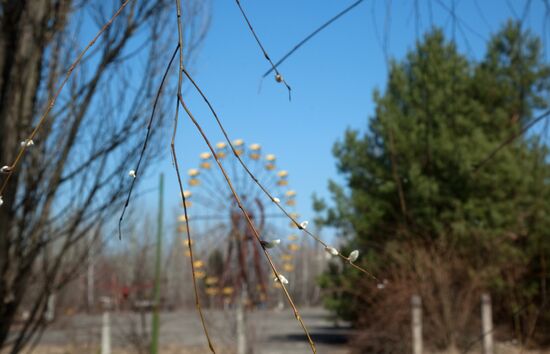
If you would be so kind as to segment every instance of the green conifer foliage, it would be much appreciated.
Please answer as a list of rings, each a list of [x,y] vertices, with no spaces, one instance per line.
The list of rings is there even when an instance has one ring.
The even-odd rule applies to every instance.
[[[346,178],[344,187],[331,181],[329,185],[333,200],[329,208],[321,201],[315,201],[326,224],[338,227],[349,248],[360,248],[367,255],[361,259],[362,264],[381,277],[390,277],[390,283],[399,284],[398,274],[409,271],[409,292],[422,292],[422,282],[435,281],[415,268],[414,249],[430,249],[444,258],[451,254],[462,266],[450,268],[448,276],[454,279],[448,295],[455,303],[461,290],[474,283],[473,293],[488,291],[494,296],[496,317],[512,323],[511,318],[519,318],[514,329],[525,335],[539,308],[549,295],[550,239],[550,167],[542,123],[516,139],[483,164],[479,165],[497,146],[524,127],[548,108],[550,68],[542,59],[540,40],[511,20],[488,41],[486,54],[479,62],[466,58],[438,29],[428,33],[402,61],[395,61],[391,64],[386,90],[374,92],[376,108],[366,131],[348,130],[333,148],[339,172]],[[320,281],[328,293],[327,304],[341,316],[368,326],[367,314],[381,304],[373,294],[376,288],[352,269],[332,265]],[[538,317],[537,332],[550,334],[550,310]],[[442,346],[453,344],[452,334]],[[455,312],[460,312],[461,304],[457,304]]]

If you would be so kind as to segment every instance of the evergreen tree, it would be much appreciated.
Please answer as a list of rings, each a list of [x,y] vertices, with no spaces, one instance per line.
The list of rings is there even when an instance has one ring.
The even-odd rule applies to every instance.
[[[426,275],[420,274],[414,256],[404,251],[416,248],[436,249],[443,258],[451,254],[462,265],[457,269],[451,267],[448,275],[454,279],[448,296],[458,299],[459,289],[475,282],[480,290],[491,291],[497,301],[497,316],[507,316],[529,304],[532,310],[546,300],[549,277],[546,269],[550,255],[549,214],[550,168],[547,149],[536,130],[517,139],[480,167],[480,162],[501,143],[518,132],[549,106],[547,101],[550,67],[542,61],[540,40],[521,28],[518,23],[509,22],[489,41],[486,56],[478,63],[460,54],[454,44],[446,40],[440,29],[429,33],[403,61],[391,63],[386,91],[373,93],[376,109],[366,133],[348,129],[343,139],[335,144],[333,152],[338,162],[338,171],[346,177],[345,187],[329,181],[334,205],[326,210],[324,223],[340,228],[348,247],[367,250],[362,264],[379,275],[401,273],[406,269],[419,281],[410,285],[417,288]],[[369,282],[352,270],[332,265],[321,281],[326,290],[339,288],[327,298],[327,304],[340,315],[364,323],[361,314],[370,313],[375,305],[366,294],[357,294],[357,282]],[[517,329],[526,333],[535,311],[521,311]],[[546,315],[544,321],[539,320],[538,329],[548,328],[550,316]],[[443,345],[455,345],[451,328]],[[316,200],[317,210],[324,210],[324,203]],[[372,292],[372,286],[365,285],[364,291]]]

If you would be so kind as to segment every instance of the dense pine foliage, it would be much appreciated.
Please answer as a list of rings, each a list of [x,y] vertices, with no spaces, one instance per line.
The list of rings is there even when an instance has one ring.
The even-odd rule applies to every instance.
[[[428,33],[402,61],[391,63],[386,91],[374,93],[376,110],[366,131],[348,130],[333,148],[339,171],[345,178],[345,186],[330,182],[329,187],[333,197],[329,207],[321,200],[314,202],[325,224],[338,227],[345,247],[365,250],[360,263],[382,278],[379,283],[363,277],[352,269],[333,263],[321,282],[327,294],[327,304],[339,315],[367,328],[362,348],[376,347],[376,339],[381,340],[380,352],[401,351],[387,344],[409,333],[408,297],[415,292],[423,296],[428,325],[436,329],[433,345],[441,347],[464,347],[478,332],[479,293],[488,291],[493,297],[495,322],[505,324],[514,336],[540,343],[550,339],[550,309],[546,304],[550,279],[550,168],[543,121],[505,147],[489,160],[482,163],[493,150],[549,108],[550,67],[543,60],[540,40],[514,22],[509,22],[488,42],[485,56],[477,62],[460,53],[452,41],[446,39],[440,29]]]

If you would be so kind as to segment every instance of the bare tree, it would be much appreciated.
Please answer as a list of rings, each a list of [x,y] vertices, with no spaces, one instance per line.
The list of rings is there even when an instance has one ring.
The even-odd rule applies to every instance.
[[[73,279],[86,265],[88,247],[83,247],[111,228],[113,212],[119,210],[130,184],[128,174],[138,157],[143,142],[152,104],[164,69],[171,55],[158,55],[171,52],[174,45],[172,31],[165,31],[166,23],[173,20],[170,14],[172,2],[168,0],[129,1],[130,2],[81,61],[34,140],[35,145],[30,148],[4,189],[0,213],[0,349],[8,347],[11,353],[17,353],[43,330],[48,297]],[[9,165],[14,159],[22,142],[27,138],[58,87],[58,83],[87,42],[121,5],[121,1],[21,0],[5,0],[0,2],[0,165]],[[188,1],[184,12],[185,36],[185,57],[188,65],[205,35],[209,22],[207,3],[200,1]],[[164,123],[162,118],[172,106],[161,100],[151,137],[151,145],[144,159],[150,160],[161,151],[159,141]],[[15,328],[18,310],[23,302],[31,304],[27,318]],[[175,83],[168,83],[163,89],[173,88]]]

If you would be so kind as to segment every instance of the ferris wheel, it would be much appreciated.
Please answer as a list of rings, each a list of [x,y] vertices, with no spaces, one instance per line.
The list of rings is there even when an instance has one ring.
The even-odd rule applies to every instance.
[[[188,171],[188,184],[190,189],[185,192],[189,221],[183,215],[179,218],[181,231],[185,231],[183,223],[188,222],[193,229],[193,233],[199,257],[195,262],[196,277],[202,281],[205,294],[213,300],[228,303],[233,302],[237,293],[245,290],[250,303],[256,305],[265,304],[270,293],[272,275],[262,255],[262,250],[249,227],[211,153],[205,152],[200,154],[198,166]],[[242,167],[225,142],[218,142],[216,146],[216,153],[240,197],[248,215],[264,239],[279,239],[284,242],[270,251],[279,269],[288,274],[294,271],[295,253],[300,247],[297,243],[296,226],[281,214],[276,206],[262,192]],[[290,188],[288,171],[279,168],[275,154],[264,154],[261,145],[256,143],[248,145],[240,138],[232,142],[238,155],[262,184],[288,208],[295,219],[300,216],[293,212],[296,205],[296,191]]]

